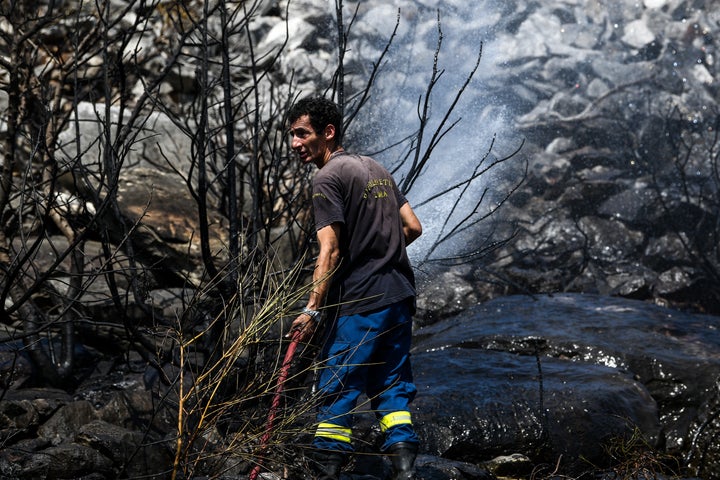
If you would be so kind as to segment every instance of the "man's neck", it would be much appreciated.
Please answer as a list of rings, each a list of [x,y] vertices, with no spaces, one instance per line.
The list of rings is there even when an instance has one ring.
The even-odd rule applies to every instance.
[[[318,164],[318,168],[321,168],[327,164],[334,155],[343,152],[344,150],[342,146],[339,146],[335,147],[331,148],[333,149],[328,149],[322,160],[322,162]]]

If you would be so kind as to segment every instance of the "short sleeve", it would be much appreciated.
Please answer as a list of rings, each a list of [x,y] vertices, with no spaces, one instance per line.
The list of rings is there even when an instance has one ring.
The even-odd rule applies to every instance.
[[[402,207],[405,203],[408,203],[408,201],[397,185],[398,184],[394,184],[395,196],[396,194],[398,208]]]
[[[333,182],[326,178],[313,183],[312,205],[314,210],[315,224],[316,231],[335,222],[345,223],[343,200],[342,193],[337,182]]]

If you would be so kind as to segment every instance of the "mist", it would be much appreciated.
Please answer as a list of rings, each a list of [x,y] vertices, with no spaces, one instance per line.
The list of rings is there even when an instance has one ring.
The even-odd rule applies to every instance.
[[[487,165],[517,149],[523,140],[514,127],[515,106],[507,103],[502,90],[495,83],[501,74],[500,48],[495,35],[502,22],[503,6],[498,2],[468,3],[447,1],[428,6],[413,2],[400,2],[396,5],[384,5],[365,11],[356,23],[368,29],[362,35],[375,40],[369,48],[359,50],[358,55],[371,55],[383,48],[399,17],[398,33],[383,63],[371,99],[351,129],[352,147],[374,156],[392,170],[398,183],[402,183],[411,162],[402,160],[414,158],[416,145],[403,140],[414,135],[419,126],[419,115],[427,96],[436,54],[438,75],[429,97],[429,116],[420,150],[424,154],[434,133],[440,128],[443,135],[418,179],[407,192],[408,199],[423,223],[425,234],[408,250],[415,262],[420,263],[457,255],[472,250],[467,235],[459,235],[432,253],[430,248],[452,228],[465,221],[477,209],[471,218],[487,213],[505,193],[493,187],[508,165],[500,165],[474,180],[468,189],[459,187],[436,198],[437,194],[468,179],[479,165]],[[481,222],[469,235],[479,235],[488,222]],[[445,114],[455,104],[454,109],[441,127]],[[478,209],[477,202],[484,194],[484,200]],[[479,65],[473,74],[478,58]]]

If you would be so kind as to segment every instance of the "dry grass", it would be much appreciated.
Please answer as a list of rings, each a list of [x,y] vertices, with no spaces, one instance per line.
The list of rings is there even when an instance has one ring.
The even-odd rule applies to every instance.
[[[678,460],[672,456],[658,451],[651,446],[639,429],[635,427],[629,436],[619,437],[612,440],[603,448],[612,466],[607,468],[591,464],[587,472],[579,476],[562,475],[562,457],[553,466],[543,465],[536,466],[531,475],[529,480],[581,480],[585,479],[620,480],[667,480],[681,478],[677,472],[680,468]]]
[[[298,419],[314,408],[312,402],[301,402],[281,411],[275,422],[272,434],[263,440],[265,430],[266,401],[275,391],[279,371],[287,344],[284,340],[284,319],[291,320],[299,313],[298,306],[314,285],[298,286],[301,274],[299,264],[296,268],[287,272],[265,275],[248,272],[238,280],[237,294],[220,310],[211,323],[198,332],[185,330],[180,326],[175,330],[173,340],[177,345],[178,377],[175,382],[177,405],[177,426],[174,463],[172,478],[188,478],[201,471],[206,475],[211,474],[207,470],[222,470],[241,463],[255,464],[276,447],[284,445],[290,438],[298,434]],[[219,326],[223,329],[223,338],[210,356],[211,360],[199,366],[193,363],[194,353]],[[307,370],[292,372],[287,382],[294,383],[308,374]],[[272,272],[272,263],[267,264],[259,271]],[[231,417],[235,426],[230,430],[224,425]],[[216,287],[212,281],[204,290],[209,291]],[[243,365],[240,380],[238,365]],[[204,296],[201,292],[198,301]]]

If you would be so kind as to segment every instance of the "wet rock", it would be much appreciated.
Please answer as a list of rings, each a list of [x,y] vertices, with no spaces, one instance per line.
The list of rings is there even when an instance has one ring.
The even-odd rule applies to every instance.
[[[443,271],[436,271],[429,275],[421,275],[422,283],[426,285],[425,292],[417,301],[418,313],[414,323],[418,326],[432,323],[444,317],[459,313],[469,306],[477,303],[478,299],[476,292],[472,285],[472,280],[466,277],[471,273],[471,268],[467,267]]]
[[[570,214],[573,218],[577,218],[597,212],[597,206],[623,188],[615,179],[609,179],[607,180],[591,180],[587,181],[570,183],[565,185],[566,187],[558,199],[558,203],[560,206],[568,209]]]
[[[646,212],[652,210],[654,205],[657,193],[645,182],[640,181],[633,184],[608,198],[597,206],[596,213],[603,216],[612,217],[632,225],[650,227],[649,222],[646,216]]]
[[[477,480],[496,480],[496,477],[492,474],[488,468],[470,463],[457,461],[450,459],[427,455],[419,454],[416,463],[416,465],[419,477],[425,480],[442,480],[458,478]]]
[[[522,473],[529,464],[497,461],[497,457],[523,455],[533,464],[555,464],[565,472],[583,472],[588,458],[597,466],[610,465],[603,446],[621,444],[641,432],[645,445],[694,458],[700,472],[709,471],[718,462],[713,445],[717,390],[716,379],[720,377],[718,322],[716,317],[686,314],[641,302],[597,296],[568,294],[551,296],[522,296],[506,297],[474,306],[463,313],[417,329],[413,357],[418,396],[412,406],[415,423],[424,445],[417,464],[424,479],[495,478],[490,466]],[[52,395],[52,391],[7,392],[15,397],[0,402],[0,410],[17,425],[29,424],[45,434],[41,439],[11,437],[0,455],[0,475],[15,479],[33,478],[39,472],[60,472],[61,465],[74,478],[84,478],[92,467],[96,478],[117,478],[117,474],[165,479],[172,457],[172,410],[158,409],[158,399],[138,374],[128,373],[87,380],[76,394],[80,401],[61,394],[53,407],[39,408],[43,415],[28,415],[26,401]],[[381,479],[388,467],[384,458],[360,455],[347,479]],[[367,443],[379,438],[373,414],[368,411],[366,420],[360,414],[357,433]],[[246,478],[248,464],[227,469],[228,478]],[[52,466],[42,459],[58,453],[63,462]],[[222,443],[222,433],[216,430],[212,441]]]
[[[623,223],[612,219],[604,219],[597,217],[583,217],[579,223],[579,227],[588,241],[588,255],[599,263],[617,263],[630,258],[637,258],[637,253],[645,239],[642,232],[631,229]]]
[[[693,276],[693,272],[689,269],[678,267],[674,267],[661,273],[655,286],[656,292],[660,295],[664,295],[671,294],[692,286],[691,280]]]
[[[717,440],[717,432],[720,427],[720,386],[717,382],[709,391],[707,400],[699,410],[691,425],[690,430],[693,440],[689,446],[688,463],[695,472],[708,472],[708,478],[717,478],[717,472],[720,472],[720,445]]]
[[[496,293],[580,291],[629,296],[710,309],[718,287],[691,266],[695,256],[716,253],[717,195],[713,189],[689,200],[683,189],[696,194],[701,185],[672,175],[679,144],[667,127],[695,133],[717,127],[706,106],[716,104],[715,65],[716,11],[709,2],[647,0],[612,9],[594,2],[560,5],[553,2],[444,2],[443,21],[464,40],[450,48],[462,68],[475,51],[474,38],[486,41],[482,69],[488,71],[473,101],[487,97],[510,109],[533,163],[526,185],[510,203],[515,207],[503,221],[517,226],[517,237],[471,268],[442,274],[421,294],[422,328]],[[427,386],[418,415],[431,448],[475,461],[503,450],[576,457],[615,435],[623,436],[635,422],[658,445],[657,417],[669,452],[682,451],[708,479],[717,472],[717,389],[710,384],[717,379],[715,322],[597,297],[585,302],[562,296],[530,302],[491,303],[462,317],[457,326],[441,322],[435,330],[420,330],[419,377]],[[49,399],[13,397],[19,392],[7,391],[0,405],[4,446],[0,461],[3,476],[112,476],[139,431],[173,432],[172,408],[158,408],[157,378],[130,376],[82,386],[74,393],[88,404],[47,391]],[[190,162],[187,139],[162,114],[152,115],[142,143],[127,156],[134,169],[123,173],[122,207],[135,219],[147,213],[138,241],[149,253],[144,262],[167,273],[182,264],[190,277],[198,265],[186,263],[185,252],[196,253],[191,240],[196,225],[192,209],[177,209],[171,200],[186,190],[181,181],[155,171],[169,154],[185,172]],[[285,41],[290,41],[272,80],[298,79],[302,93],[316,90],[318,78],[329,78],[335,68],[336,46],[328,30],[332,12],[316,2],[300,0],[284,11],[269,1],[258,12],[256,37],[260,57],[270,60]],[[401,32],[419,32],[425,49],[433,53],[438,2],[425,1],[403,6]],[[363,1],[355,25],[375,43],[395,22],[394,8]],[[416,88],[425,93],[425,77],[400,70],[391,75],[390,90],[374,93],[375,98],[398,97],[398,85],[413,98],[405,108],[380,108],[383,120],[394,111],[416,113]],[[476,465],[421,455],[424,478],[486,478]],[[98,106],[78,104],[82,142],[97,157]],[[160,87],[164,97],[187,98],[195,89],[190,63]],[[159,70],[164,61],[155,48],[164,38],[160,27],[156,38],[142,38],[139,55]],[[347,85],[362,79],[366,63],[348,51]],[[471,134],[496,114],[497,104],[472,110]],[[644,106],[676,106],[680,120],[655,115],[645,119]],[[148,268],[147,287],[166,287],[176,279],[153,275]],[[59,43],[69,30],[62,24],[49,29],[46,40]],[[11,383],[17,389],[27,371],[13,368]],[[504,283],[495,291],[475,284],[488,279]],[[127,311],[129,321],[146,321],[144,311]],[[63,463],[53,468],[45,460],[56,453]],[[96,321],[109,309],[102,305],[91,313]],[[144,210],[154,188],[160,199]],[[127,439],[127,444],[108,437],[104,429]],[[253,80],[246,72],[233,73],[245,83]],[[72,158],[75,143],[62,136]],[[162,462],[162,455],[151,454],[148,463]],[[440,424],[426,411],[442,413]],[[465,7],[484,15],[463,15]],[[122,2],[112,2],[113,9],[126,8]],[[3,355],[3,366],[16,357]],[[37,429],[44,437],[29,440]],[[435,344],[425,336],[433,331]],[[110,110],[117,123],[118,109]],[[87,67],[97,68],[97,57]]]
[[[532,457],[534,464],[563,459],[565,471],[579,473],[587,468],[586,460],[600,466],[607,466],[608,460],[600,447],[630,435],[636,426],[646,433],[652,445],[658,443],[660,428],[655,402],[645,388],[625,373],[606,367],[546,358],[540,359],[540,369],[534,356],[489,351],[474,343],[471,336],[466,342],[454,346],[448,345],[434,351],[418,352],[413,356],[416,381],[421,393],[413,404],[416,427],[422,436],[424,446],[431,454],[476,464],[507,452],[519,452]]]
[[[681,233],[668,233],[658,237],[651,238],[648,242],[644,252],[646,262],[649,266],[657,271],[664,271],[684,262],[688,254],[688,241],[687,236]]]
[[[698,474],[712,477],[717,460],[712,445],[712,411],[717,410],[717,380],[720,376],[720,317],[690,314],[637,301],[591,295],[550,295],[505,297],[481,304],[462,314],[417,331],[414,352],[416,378],[421,388],[414,407],[433,451],[465,460],[475,455],[493,455],[493,446],[504,445],[504,450],[525,453],[536,462],[540,453],[549,454],[542,459],[550,463],[562,456],[568,467],[582,468],[581,456],[601,461],[602,445],[618,441],[638,428],[651,445],[662,446],[667,453],[704,459],[704,467]],[[700,433],[702,445],[693,441]],[[439,420],[430,418],[441,411]],[[542,442],[551,437],[550,447]]]
[[[602,277],[607,288],[604,294],[621,296],[627,298],[647,298],[654,287],[657,280],[657,274],[652,270],[640,264],[632,264],[626,263],[617,266],[617,268],[606,269],[603,273],[598,272],[598,277]]]

